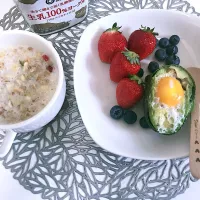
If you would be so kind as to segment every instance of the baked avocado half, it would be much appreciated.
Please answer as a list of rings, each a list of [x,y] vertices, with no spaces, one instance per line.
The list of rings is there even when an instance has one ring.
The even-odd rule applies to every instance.
[[[189,115],[194,107],[195,91],[196,90],[195,83],[191,75],[183,67],[175,65],[166,65],[158,70],[153,74],[148,76],[145,80],[145,92],[144,101],[145,117],[150,127],[155,131],[161,134],[170,135],[175,133],[180,130]]]

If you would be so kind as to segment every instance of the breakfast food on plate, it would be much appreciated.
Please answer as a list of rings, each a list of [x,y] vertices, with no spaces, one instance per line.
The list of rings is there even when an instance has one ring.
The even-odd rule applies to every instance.
[[[127,46],[127,41],[125,37],[119,30],[122,27],[117,27],[117,23],[114,23],[112,27],[103,32],[100,37],[98,43],[98,48],[99,56],[101,61],[107,63],[111,63],[112,60],[115,54],[115,53],[123,51]]]
[[[173,45],[177,45],[180,41],[180,37],[177,35],[172,35],[169,40],[169,42]]]
[[[152,29],[151,29],[148,27],[143,27],[142,25],[141,29],[134,31],[130,36],[128,40],[128,49],[138,54],[140,58],[140,60],[144,59],[150,55],[154,50],[156,47],[156,38],[155,36],[159,34],[154,32],[154,28]]]
[[[178,47],[177,46],[169,45],[166,49],[167,56],[168,55],[170,55],[168,56],[173,55],[178,53]]]
[[[123,108],[117,105],[116,105],[112,107],[110,111],[110,115],[112,118],[117,120],[122,118],[124,113],[124,112]]]
[[[193,79],[189,73],[183,68],[180,66],[170,65],[168,66],[164,66],[158,70],[152,75],[148,76],[145,81],[145,97],[144,95],[145,115],[146,119],[148,122],[150,127],[157,132],[168,135],[176,133],[180,129],[184,123],[186,119],[191,112],[194,104],[195,92],[195,83]]]
[[[115,23],[112,28],[104,32],[99,39],[98,48],[101,61],[111,63],[110,68],[110,79],[118,84],[116,88],[116,98],[118,105],[111,108],[110,115],[113,119],[119,119],[123,118],[127,124],[134,124],[137,120],[137,114],[131,110],[142,98],[144,93],[144,105],[145,116],[139,119],[139,123],[142,128],[151,128],[155,131],[165,135],[170,135],[175,133],[180,129],[191,112],[193,107],[195,95],[195,82],[189,73],[179,65],[180,59],[176,54],[178,53],[178,49],[177,45],[180,41],[180,37],[176,35],[172,35],[169,39],[164,37],[159,40],[155,37],[159,33],[154,33],[154,28],[144,27],[131,33],[128,40],[128,48],[126,48],[127,43],[125,37],[120,33],[116,23]],[[159,63],[155,61],[151,61],[148,66],[148,71],[152,74],[145,77],[145,83],[144,85],[141,79],[144,74],[140,61],[151,55],[158,46],[158,48],[155,52],[155,58],[160,62],[165,62],[167,65],[160,68]]]
[[[110,115],[113,119],[118,120],[122,118],[123,116],[123,120],[128,124],[134,124],[137,120],[137,115],[134,111],[121,108],[123,107],[116,105],[112,107],[110,111]]]
[[[35,115],[45,107],[51,99],[55,92],[58,80],[58,69],[53,64],[50,58],[46,55],[36,50],[31,47],[25,46],[18,46],[16,47],[12,47],[5,49],[0,49],[0,91],[1,95],[0,102],[0,124],[4,124],[15,123],[25,120]]]
[[[180,63],[180,58],[179,57],[175,55],[170,55],[172,56],[168,56],[165,61],[166,64],[168,65],[172,64],[179,65]]]
[[[166,51],[165,49],[160,49],[156,50],[155,54],[155,58],[159,61],[161,62],[165,60],[167,56]]]
[[[134,124],[137,120],[137,115],[134,111],[130,110],[127,110],[124,114],[123,118],[126,123],[129,124]]]
[[[159,69],[159,64],[157,62],[153,61],[151,61],[148,66],[148,71],[151,73],[153,73]]]
[[[156,39],[156,47],[158,47],[159,43],[159,39],[157,37]]]
[[[148,122],[147,121],[145,117],[146,116],[142,117],[139,121],[141,127],[146,129],[149,128]]]
[[[139,71],[136,75],[141,78],[142,76],[143,78],[144,72],[144,71],[141,67]]]
[[[169,39],[167,38],[161,38],[158,43],[158,45],[161,49],[156,50],[155,54],[155,58],[160,62],[165,61],[165,64],[168,65],[174,64],[175,65],[179,65],[180,63],[180,58],[176,55],[178,52],[178,47],[176,46],[180,41],[180,37],[176,35],[172,35]]]
[[[142,99],[144,88],[141,80],[138,76],[134,75],[133,75],[129,77],[131,78],[125,78],[120,81],[117,86],[116,91],[116,97],[118,105],[122,107],[123,108],[130,108],[132,107],[138,102]]]
[[[126,49],[127,50],[125,50],[121,52],[117,52],[113,58],[110,67],[110,79],[115,82],[117,83],[118,82],[122,79],[128,77],[131,73],[131,75],[136,74],[138,73],[141,67],[140,65],[139,56],[135,53]]]
[[[163,48],[167,48],[169,44],[169,42],[168,38],[161,38],[158,43],[159,47]]]

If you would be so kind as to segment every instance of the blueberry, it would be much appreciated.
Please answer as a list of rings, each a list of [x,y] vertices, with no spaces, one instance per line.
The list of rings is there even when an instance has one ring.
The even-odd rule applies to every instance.
[[[144,71],[141,67],[139,71],[137,74],[137,76],[142,77],[144,75]]]
[[[177,46],[169,45],[166,49],[166,53],[169,55],[177,54],[178,52],[178,47]]]
[[[128,124],[134,124],[136,122],[137,118],[137,116],[135,112],[131,110],[127,110],[124,114],[124,118],[123,116],[124,121]]]
[[[149,63],[148,68],[148,69],[150,73],[154,73],[155,71],[159,69],[159,64],[157,62],[153,61]]]
[[[170,55],[172,56],[168,56],[165,61],[166,64],[168,65],[172,64],[179,65],[180,64],[180,60],[178,56],[174,55]]]
[[[159,41],[156,37],[156,47],[158,47],[159,43]]]
[[[159,46],[162,48],[166,48],[169,44],[169,40],[166,38],[161,38],[159,41]]]
[[[179,65],[180,63],[180,58],[178,56],[174,56],[175,58],[174,59],[174,63],[175,65]]]
[[[181,38],[177,35],[172,35],[169,40],[169,42],[173,45],[177,45],[179,43],[180,39]]]
[[[122,118],[122,117],[124,113],[124,112],[123,108],[117,105],[115,106],[113,106],[110,111],[110,116],[114,119],[118,119]]]
[[[155,52],[155,56],[158,61],[164,61],[165,60],[167,55],[165,50],[163,49],[159,49]]]
[[[149,128],[149,126],[145,118],[146,117],[142,117],[139,122],[141,127],[144,128]]]

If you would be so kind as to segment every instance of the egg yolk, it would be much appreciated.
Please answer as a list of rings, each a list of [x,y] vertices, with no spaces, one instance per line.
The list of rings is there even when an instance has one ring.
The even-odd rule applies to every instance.
[[[161,79],[160,80],[158,83],[156,95],[156,97],[158,97],[160,102],[167,105],[171,107],[176,106],[180,102],[184,95],[184,91],[181,84],[176,78],[170,77],[166,77]]]

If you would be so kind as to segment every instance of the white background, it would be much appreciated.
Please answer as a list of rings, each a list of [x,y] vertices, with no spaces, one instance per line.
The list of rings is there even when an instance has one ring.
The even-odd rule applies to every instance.
[[[23,186],[21,186],[17,180],[13,179],[13,174],[9,171],[11,170],[6,170],[3,166],[1,162],[0,163],[0,199],[3,200],[41,200],[43,199],[39,195],[33,194],[29,191],[24,189]],[[186,190],[187,191],[183,194],[182,194],[175,198],[175,200],[187,200],[189,199],[194,200],[198,200],[200,199],[198,193],[199,195],[198,191],[200,187],[200,180],[199,182],[191,183],[190,188]],[[0,0],[1,1],[3,1],[0,7],[0,19],[2,18],[5,13],[7,13],[10,8],[14,5],[13,0],[5,0],[7,1]],[[197,12],[200,12],[200,1],[198,0],[188,0],[192,6],[194,6]]]

